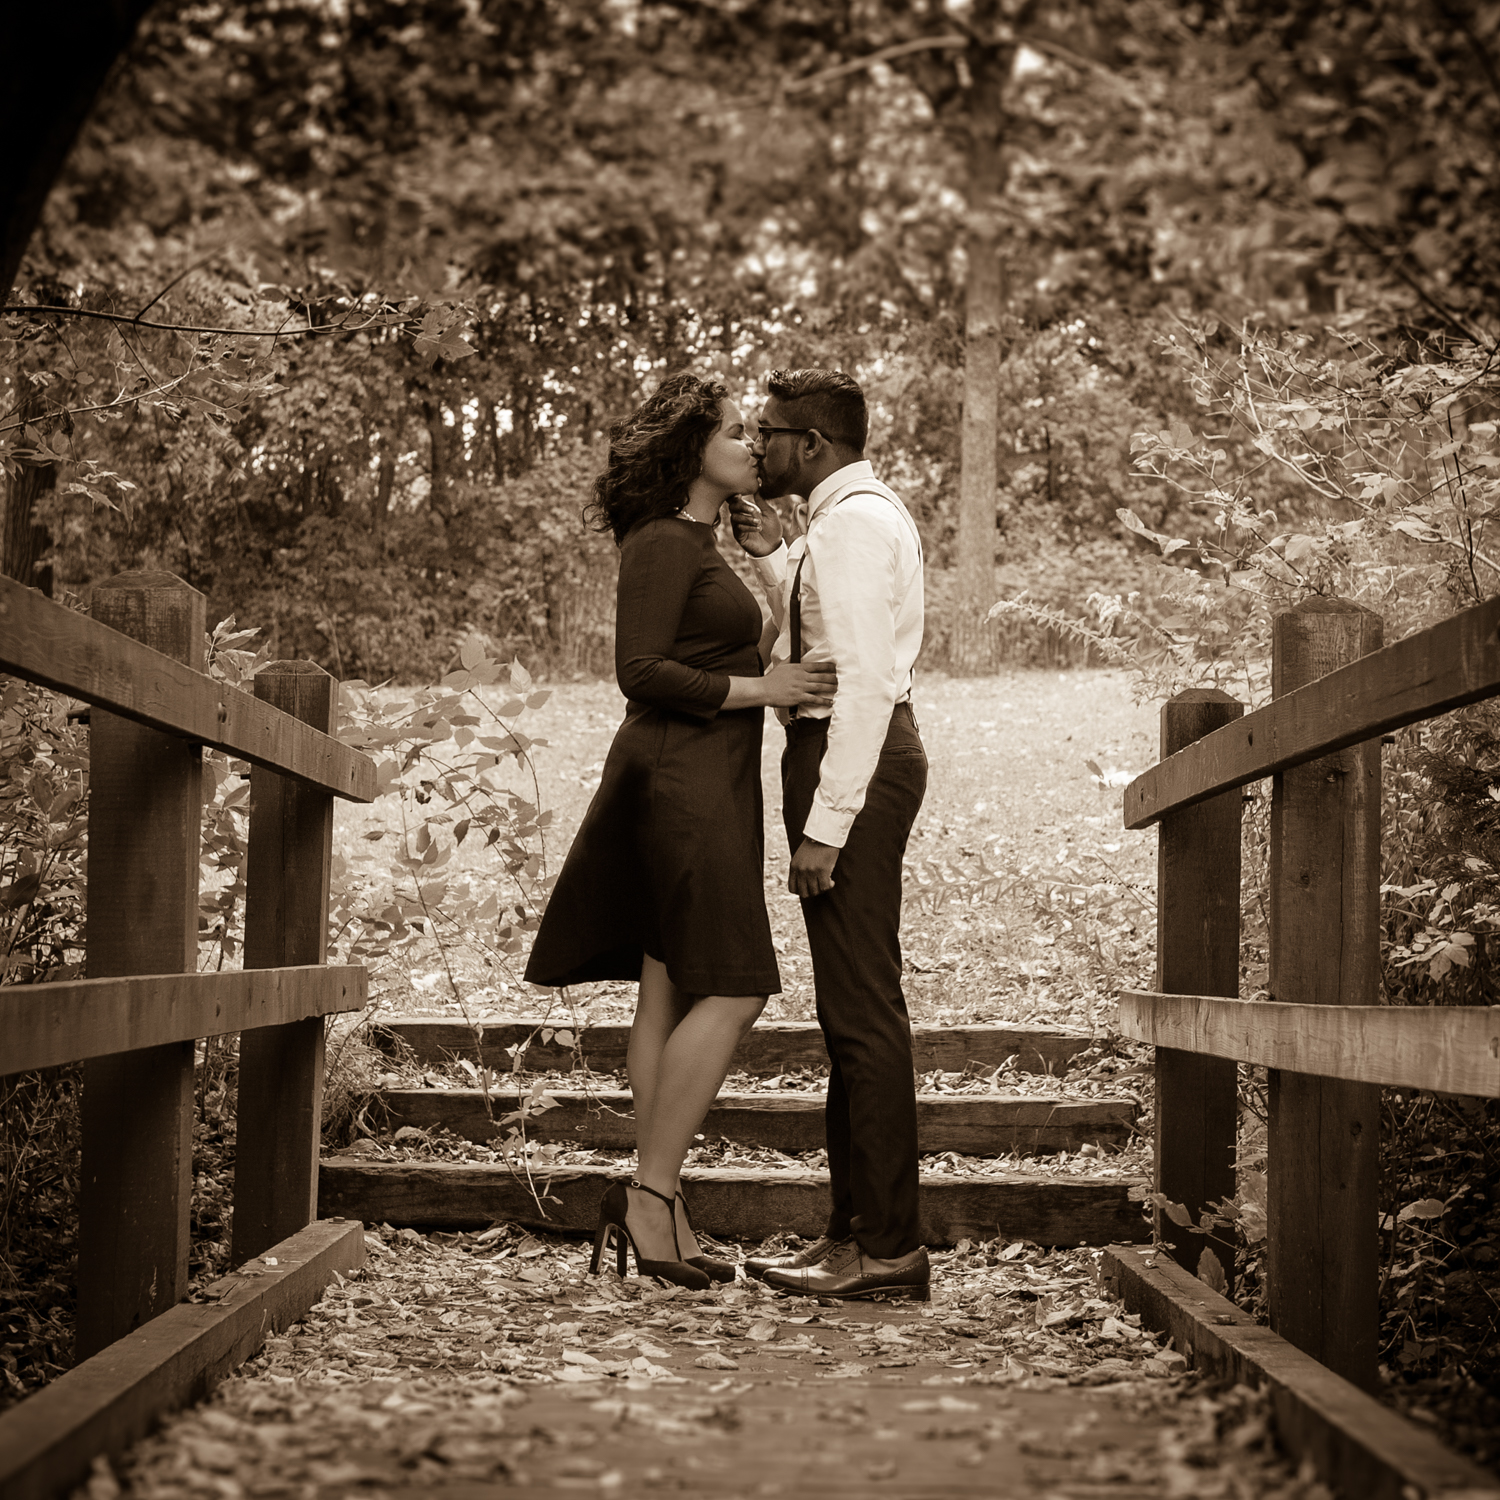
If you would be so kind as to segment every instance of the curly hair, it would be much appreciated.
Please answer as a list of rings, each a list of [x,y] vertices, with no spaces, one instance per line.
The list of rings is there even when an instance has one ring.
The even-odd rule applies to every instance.
[[[768,393],[780,400],[793,422],[815,429],[831,442],[858,454],[863,454],[868,434],[868,415],[866,399],[859,384],[842,371],[820,369],[776,370],[771,372],[767,380]]]
[[[669,376],[638,409],[610,426],[607,468],[594,480],[592,501],[584,510],[585,522],[600,531],[611,531],[618,546],[632,528],[646,519],[673,515],[687,503],[689,486],[701,471],[704,448],[721,423],[720,403],[729,396],[725,385],[684,372]]]

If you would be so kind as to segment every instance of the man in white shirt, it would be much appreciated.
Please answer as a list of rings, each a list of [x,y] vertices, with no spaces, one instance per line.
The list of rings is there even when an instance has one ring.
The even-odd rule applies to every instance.
[[[840,683],[831,709],[800,709],[787,718],[783,764],[784,818],[791,850],[789,888],[801,898],[813,964],[818,1014],[831,1061],[825,1125],[833,1205],[823,1237],[800,1253],[747,1260],[747,1268],[770,1284],[808,1296],[928,1298],[930,1270],[918,1220],[916,1106],[909,1017],[901,987],[900,922],[902,855],[926,788],[927,762],[910,703],[913,666],[924,629],[920,534],[902,503],[863,460],[868,410],[859,384],[840,371],[774,371],[753,449],[759,458],[762,496],[806,496],[804,534],[787,545],[775,510],[741,499],[732,506],[735,533],[757,568],[773,610],[774,659],[835,662]]]

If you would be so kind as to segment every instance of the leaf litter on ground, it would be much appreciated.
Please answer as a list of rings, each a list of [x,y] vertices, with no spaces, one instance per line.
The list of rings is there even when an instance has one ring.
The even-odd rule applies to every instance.
[[[321,1301],[197,1407],[172,1417],[113,1470],[103,1463],[79,1496],[100,1500],[123,1494],[154,1499],[407,1493],[457,1483],[586,1488],[598,1493],[635,1493],[611,1446],[635,1432],[662,1454],[686,1444],[727,1441],[768,1406],[790,1442],[800,1424],[827,1431],[828,1421],[915,1443],[922,1453],[982,1464],[993,1443],[1013,1442],[1029,1463],[1055,1472],[1052,1495],[1091,1493],[1103,1481],[1143,1484],[1142,1495],[1327,1500],[1326,1492],[1275,1455],[1263,1399],[1241,1388],[1215,1391],[1184,1371],[1184,1360],[1098,1289],[1094,1250],[1049,1250],[1023,1242],[967,1241],[935,1254],[932,1302],[883,1306],[787,1297],[746,1278],[697,1293],[633,1276],[587,1275],[587,1247],[576,1240],[497,1225],[486,1232],[430,1234],[384,1226],[366,1233],[367,1265],[330,1285]],[[1100,1441],[1101,1412],[1129,1427],[1131,1442]],[[892,1417],[871,1423],[868,1407],[893,1399]],[[890,1463],[899,1466],[906,1447],[889,1440]]]

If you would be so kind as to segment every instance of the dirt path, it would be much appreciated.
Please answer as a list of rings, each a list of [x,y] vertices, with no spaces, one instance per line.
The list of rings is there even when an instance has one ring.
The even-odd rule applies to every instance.
[[[568,1493],[608,1495],[906,1497],[1008,1496],[1067,1497],[1308,1497],[1318,1494],[1268,1451],[1262,1407],[1245,1391],[1209,1396],[1180,1374],[1181,1362],[1094,1292],[1089,1251],[1044,1253],[1031,1246],[968,1246],[942,1254],[930,1304],[842,1305],[776,1297],[753,1281],[694,1295],[634,1278],[587,1277],[584,1246],[502,1230],[480,1235],[371,1234],[369,1264],[199,1406],[135,1448],[118,1473],[98,1472],[88,1499],[269,1496],[340,1500],[361,1496],[492,1497]]]

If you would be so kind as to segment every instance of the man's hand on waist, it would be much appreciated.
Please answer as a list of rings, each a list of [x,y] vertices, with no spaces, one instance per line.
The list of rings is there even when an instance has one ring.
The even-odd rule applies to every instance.
[[[832,889],[834,885],[833,871],[840,852],[839,848],[804,837],[791,859],[789,878],[789,889],[793,895],[806,898],[822,894]]]

